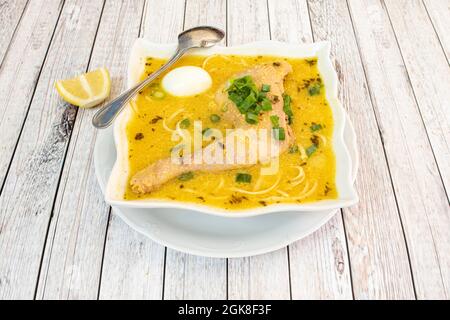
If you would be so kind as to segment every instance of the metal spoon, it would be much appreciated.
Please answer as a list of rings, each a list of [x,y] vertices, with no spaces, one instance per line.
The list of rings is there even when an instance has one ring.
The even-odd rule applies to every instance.
[[[100,128],[105,128],[109,126],[126,105],[130,99],[154,80],[163,72],[171,66],[189,50],[193,48],[207,48],[213,46],[224,38],[225,34],[222,30],[208,26],[199,26],[194,28],[186,30],[178,35],[178,46],[173,56],[159,69],[153,73],[147,78],[130,89],[126,91],[109,103],[102,107],[94,116],[92,122],[95,127]]]

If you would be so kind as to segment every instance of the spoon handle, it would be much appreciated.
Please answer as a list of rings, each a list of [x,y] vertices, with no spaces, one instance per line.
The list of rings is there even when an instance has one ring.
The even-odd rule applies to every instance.
[[[187,50],[182,48],[178,47],[174,55],[162,66],[141,82],[137,84],[133,87],[126,91],[110,102],[102,107],[93,117],[92,122],[95,127],[100,129],[108,127],[113,121],[120,112],[127,104],[128,101],[140,91],[146,87],[150,83],[154,80],[176,62]]]

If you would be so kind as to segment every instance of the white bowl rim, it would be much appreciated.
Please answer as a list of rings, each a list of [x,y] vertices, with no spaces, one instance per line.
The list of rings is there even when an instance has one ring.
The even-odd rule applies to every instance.
[[[333,112],[334,123],[333,144],[336,160],[336,182],[339,192],[339,198],[334,200],[323,200],[309,203],[289,204],[273,204],[265,207],[240,210],[228,210],[211,206],[185,202],[152,199],[136,200],[122,200],[128,177],[128,169],[127,140],[124,128],[131,114],[129,106],[119,115],[114,124],[114,137],[117,153],[116,161],[107,184],[105,195],[105,201],[113,206],[135,208],[168,208],[189,210],[229,218],[243,218],[278,212],[313,212],[337,209],[354,205],[358,202],[358,197],[352,181],[352,162],[343,135],[345,124],[345,111],[337,97],[338,78],[330,58],[330,42],[318,42],[310,44],[291,44],[271,40],[254,42],[232,47],[217,46],[199,51],[194,49],[191,54],[202,55],[206,56],[218,53],[240,55],[272,55],[282,57],[317,57],[319,70],[326,88],[327,100]],[[140,38],[135,41],[131,51],[128,69],[128,88],[138,81],[144,65],[143,60],[149,56],[167,58],[174,52],[177,44],[156,44]]]

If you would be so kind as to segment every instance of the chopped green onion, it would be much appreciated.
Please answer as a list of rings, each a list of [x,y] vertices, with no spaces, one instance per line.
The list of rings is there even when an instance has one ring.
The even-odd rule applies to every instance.
[[[151,96],[152,97],[157,100],[159,100],[163,99],[166,95],[163,91],[155,90],[156,91],[152,91]]]
[[[312,125],[310,127],[311,131],[314,132],[322,129],[322,125],[320,124],[312,123]]]
[[[269,99],[265,98],[264,98],[261,103],[262,110],[267,111],[273,110],[272,109],[272,105]]]
[[[231,81],[229,86],[226,90],[228,91],[228,97],[236,106],[241,114],[245,115],[246,122],[253,124],[258,123],[258,115],[263,111],[267,111],[272,110],[272,103],[267,97],[266,93],[270,90],[270,85],[264,84],[262,86],[261,91],[258,91],[254,82],[251,76],[243,76],[245,77],[238,78]]]
[[[251,124],[255,124],[258,123],[258,115],[254,114],[249,112],[250,113],[246,113],[245,118],[247,123]]]
[[[316,152],[317,148],[318,147],[314,144],[313,144],[305,150],[308,157],[309,157],[314,153]]]
[[[263,101],[265,97],[266,98],[267,97],[267,93],[263,92],[259,92],[258,95],[258,99],[259,101]]]
[[[270,116],[270,119],[272,123],[272,125],[274,128],[278,128],[279,126],[279,117],[275,115],[271,115],[273,116]]]
[[[208,137],[212,132],[212,130],[210,128],[206,128],[202,130],[202,135],[205,135],[203,136]]]
[[[283,141],[285,140],[285,132],[284,128],[275,128],[273,129],[274,133],[274,136],[276,140]]]
[[[296,153],[300,150],[299,149],[298,145],[294,145],[289,147],[289,153],[291,154]]]
[[[235,181],[239,183],[250,183],[252,179],[252,176],[250,174],[244,173],[238,173],[236,176],[236,177]]]
[[[185,129],[187,129],[190,125],[190,121],[187,117],[186,119],[183,119],[180,123],[180,128]]]
[[[308,91],[309,95],[311,96],[315,96],[320,94],[321,89],[321,85],[316,83],[317,84],[315,84],[311,86],[309,86]]]
[[[220,116],[216,114],[212,114],[210,117],[211,122],[216,123],[220,121],[221,119],[221,117]]]
[[[291,98],[289,95],[285,94],[283,96],[283,110],[286,114],[288,117],[288,124],[291,124],[293,119],[293,112],[291,108]]]
[[[182,173],[182,174],[178,176],[178,180],[182,181],[186,181],[190,180],[194,177],[194,173],[190,171],[188,172]]]

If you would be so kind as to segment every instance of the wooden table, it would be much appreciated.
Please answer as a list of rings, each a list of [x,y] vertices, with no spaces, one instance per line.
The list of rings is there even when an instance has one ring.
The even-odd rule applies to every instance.
[[[311,0],[260,1],[238,0],[175,0],[93,1],[71,0],[5,0],[0,5],[0,299],[97,299],[126,298],[151,299],[267,299],[409,299],[450,298],[450,210],[448,196],[450,185],[450,0]],[[101,66],[109,68],[113,78],[112,98],[124,89],[124,78],[129,51],[138,35],[157,42],[174,42],[180,30],[202,24],[216,25],[227,31],[226,45],[269,39],[291,42],[331,41],[333,57],[340,81],[340,98],[354,123],[359,142],[361,165],[356,185],[361,199],[357,206],[343,210],[314,234],[273,253],[241,259],[215,259],[187,255],[161,246],[134,231],[113,214],[105,203],[94,174],[93,149],[97,133],[90,123],[94,110],[81,110],[64,103],[54,89],[54,82]]]

